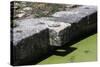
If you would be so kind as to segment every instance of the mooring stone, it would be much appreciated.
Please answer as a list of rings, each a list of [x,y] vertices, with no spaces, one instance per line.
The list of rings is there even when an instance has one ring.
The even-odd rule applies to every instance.
[[[61,46],[68,42],[69,40],[69,30],[71,25],[69,23],[59,22],[46,20],[44,21],[43,19],[42,22],[44,22],[48,28],[49,29],[50,43],[51,46]]]
[[[46,26],[40,24],[39,26],[38,22],[39,24],[38,20],[32,19],[27,19],[23,20],[20,20],[15,22],[19,25],[13,29],[12,30],[12,43],[13,47],[12,48],[13,54],[12,58],[13,56],[13,62],[15,65],[19,64],[23,64],[27,63],[32,60],[34,60],[34,61],[40,57],[44,54],[46,54],[48,52],[50,44],[49,46],[49,31]]]

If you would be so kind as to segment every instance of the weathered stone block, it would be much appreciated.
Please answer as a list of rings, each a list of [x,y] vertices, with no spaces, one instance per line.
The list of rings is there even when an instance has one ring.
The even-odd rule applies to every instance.
[[[71,25],[70,32],[70,36],[69,34],[70,38],[71,39],[72,39],[80,35],[81,34],[88,33],[88,31],[92,29],[98,27],[96,26],[97,20],[97,8],[94,6],[80,6],[78,7],[68,11],[61,11],[57,12],[52,15],[54,17],[48,17],[44,18],[46,17],[40,18],[43,19],[53,21],[59,22],[70,23]]]
[[[80,21],[82,23],[85,23],[85,26],[84,24],[81,25],[79,26],[83,28],[81,29],[83,34],[84,34],[84,30],[86,33],[89,33],[90,30],[94,30],[92,31],[96,30],[97,24],[97,7],[95,6],[82,6],[72,11],[79,11],[78,15],[82,17],[83,17],[85,18]],[[83,27],[81,26],[83,25]],[[87,21],[84,21],[85,20]],[[82,22],[82,21],[83,21],[84,22]]]
[[[59,22],[46,20],[41,22],[44,22],[47,27],[48,27],[49,31],[50,41],[50,45],[53,46],[62,46],[63,45],[69,41],[69,30],[71,25],[69,23]]]
[[[12,63],[13,65],[24,64],[32,60],[34,60],[34,61],[40,57],[44,54],[46,54],[48,52],[50,44],[49,46],[49,31],[46,26],[43,25],[39,25],[37,20],[33,19],[28,19],[19,21],[16,22],[18,25],[19,26],[13,29],[12,30],[12,45],[13,57],[12,55],[13,59],[12,59],[13,61]]]
[[[82,6],[78,7],[69,11],[63,11],[57,12],[51,16],[56,17],[58,18],[52,20],[61,21],[66,23],[70,23],[71,24],[70,35],[70,39],[74,38],[74,36],[76,36],[80,34],[84,34],[84,32],[88,31],[91,29],[87,29],[89,25],[89,28],[95,27],[97,26],[92,26],[91,23],[95,24],[97,21],[97,8],[94,6]],[[93,27],[90,27],[91,26]]]
[[[28,19],[16,21],[16,23],[18,26],[13,29],[12,30],[12,36],[11,34],[12,38],[11,40],[12,46],[12,50],[13,64],[17,65],[18,64],[24,64],[28,62],[28,61],[35,60],[42,56],[42,55],[47,53],[48,52],[50,48],[48,47],[53,46],[61,46],[65,44],[66,43],[67,43],[76,37],[80,35],[85,33],[89,33],[91,31],[96,30],[97,24],[97,8],[92,6],[93,7],[89,6],[81,6],[79,7],[78,7],[68,11],[63,11],[57,12],[51,16],[54,16],[52,17],[47,17],[31,19]]]

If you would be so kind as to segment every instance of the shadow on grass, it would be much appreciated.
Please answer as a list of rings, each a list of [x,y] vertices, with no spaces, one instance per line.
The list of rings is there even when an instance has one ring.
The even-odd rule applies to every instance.
[[[78,48],[69,47],[65,47],[67,48],[63,48],[55,49],[57,50],[53,51],[53,55],[62,56],[64,56],[72,52]]]
[[[46,54],[45,54],[39,58],[35,60],[33,60],[26,62],[25,61],[17,65],[17,66],[21,66],[26,65],[24,66],[29,65],[33,65],[37,64],[42,61],[53,55],[62,56],[62,57],[74,51],[76,48],[67,47],[65,48],[56,48],[56,50],[52,50],[51,52],[51,50]],[[26,59],[26,61],[27,61],[27,60]]]

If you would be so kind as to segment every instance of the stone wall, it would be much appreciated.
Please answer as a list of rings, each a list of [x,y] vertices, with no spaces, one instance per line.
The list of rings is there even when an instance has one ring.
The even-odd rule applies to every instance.
[[[51,50],[51,46],[56,46],[60,47],[69,42],[75,38],[81,35],[90,33],[90,31],[96,31],[97,29],[97,8],[94,6],[79,6],[75,8],[67,11],[68,10],[64,11],[57,12],[52,15],[52,17],[48,17],[34,18],[29,18],[20,20],[16,20],[14,21],[17,25],[17,27],[13,28],[11,33],[11,37],[12,55],[12,65],[15,65],[24,64],[32,60],[34,60],[34,61],[50,51]]]
[[[49,29],[48,31],[47,27],[40,25],[39,26],[37,21],[32,22],[32,20],[35,20],[33,19],[26,19],[28,20],[19,21],[15,22],[19,25],[15,28],[14,28],[12,33],[13,39],[12,41],[13,45],[13,61],[15,65],[20,64],[22,64],[29,61],[33,59],[34,60],[35,60],[41,56],[42,55],[48,52],[50,44],[49,46]]]

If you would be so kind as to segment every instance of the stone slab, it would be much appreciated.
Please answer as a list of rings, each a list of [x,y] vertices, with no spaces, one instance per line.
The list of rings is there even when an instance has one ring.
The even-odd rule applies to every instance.
[[[42,27],[42,25],[38,25],[39,21],[38,23],[38,20],[32,19],[27,19],[18,21],[15,22],[19,25],[13,29],[12,32],[12,42],[13,48],[12,46],[13,54],[13,64],[17,65],[18,64],[25,64],[25,62],[29,62],[29,61],[38,59],[40,57],[44,54],[46,54],[49,50],[49,45],[50,47],[49,42],[49,32],[48,28],[43,25]]]
[[[68,11],[61,11],[57,12],[52,15],[54,17],[50,17],[46,18],[46,19],[54,21],[58,21],[62,22],[69,23],[71,24],[70,35],[70,39],[72,39],[76,37],[81,34],[85,34],[83,33],[87,31],[87,33],[90,29],[87,29],[89,25],[89,27],[90,28],[94,27],[97,27],[95,26],[92,26],[93,25],[93,24],[97,23],[97,7],[95,6],[81,6],[79,7],[78,7]]]

